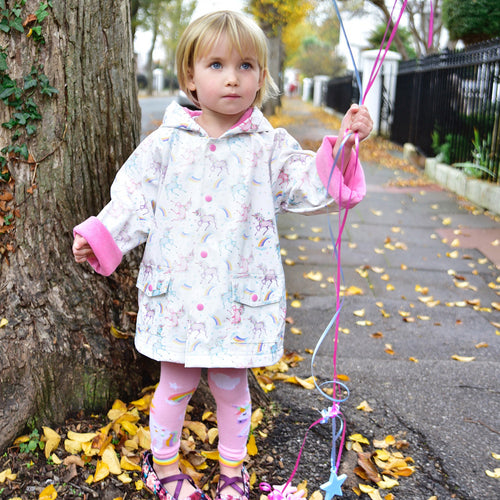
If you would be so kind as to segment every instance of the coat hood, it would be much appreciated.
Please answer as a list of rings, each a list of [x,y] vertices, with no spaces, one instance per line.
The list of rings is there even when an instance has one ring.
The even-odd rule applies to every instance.
[[[179,105],[175,100],[166,109],[162,122],[162,126],[187,130],[198,133],[202,135],[207,135],[203,128],[199,126],[195,119],[196,117],[201,115],[202,111],[196,110],[194,111]],[[258,108],[254,107],[248,109],[239,121],[230,129],[223,134],[223,136],[230,135],[236,135],[242,133],[269,132],[273,130],[271,125]]]

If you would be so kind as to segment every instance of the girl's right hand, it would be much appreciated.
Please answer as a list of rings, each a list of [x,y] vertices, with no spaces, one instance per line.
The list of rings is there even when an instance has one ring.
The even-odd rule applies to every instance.
[[[74,240],[72,249],[75,259],[76,263],[82,263],[86,262],[90,258],[95,258],[95,254],[85,238],[78,234],[76,234]]]

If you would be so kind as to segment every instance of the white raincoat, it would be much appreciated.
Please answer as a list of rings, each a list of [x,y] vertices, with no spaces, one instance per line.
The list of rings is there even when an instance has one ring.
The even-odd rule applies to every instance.
[[[87,238],[98,258],[92,264],[97,271],[107,275],[117,266],[123,254],[142,243],[146,243],[138,278],[139,306],[135,344],[141,353],[156,360],[182,363],[188,366],[217,367],[250,367],[270,365],[278,361],[282,355],[286,305],[284,277],[276,221],[278,212],[316,213],[330,203],[334,211],[340,194],[345,206],[354,206],[365,194],[364,175],[359,165],[351,168],[350,179],[344,179],[337,170],[329,189],[336,200],[328,196],[326,187],[332,162],[332,140],[324,142],[317,159],[315,153],[302,150],[296,141],[283,129],[274,129],[257,108],[249,110],[238,124],[218,138],[212,138],[196,123],[195,114],[173,102],[166,110],[162,125],[145,139],[119,171],[111,189],[111,201],[96,218],[92,217],[76,228],[75,232]]]

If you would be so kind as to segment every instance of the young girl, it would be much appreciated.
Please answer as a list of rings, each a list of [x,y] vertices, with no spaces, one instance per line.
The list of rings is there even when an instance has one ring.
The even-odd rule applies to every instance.
[[[326,137],[317,154],[303,150],[284,129],[274,129],[259,110],[264,98],[277,90],[268,72],[266,38],[258,26],[242,14],[225,11],[207,15],[192,22],[180,39],[177,52],[177,67],[180,86],[202,111],[190,111],[173,102],[166,110],[162,125],[142,142],[118,173],[111,189],[111,201],[97,217],[91,217],[75,228],[74,255],[77,262],[89,262],[97,272],[109,276],[119,264],[123,254],[146,241],[138,278],[139,306],[135,344],[140,353],[161,362],[161,377],[152,402],[150,418],[151,450],[143,456],[143,481],[161,500],[207,499],[188,476],[179,473],[178,453],[186,407],[199,382],[202,367],[208,368],[208,383],[216,401],[219,433],[220,476],[216,500],[249,499],[249,479],[243,464],[250,425],[251,405],[247,379],[247,368],[275,364],[282,355],[286,305],[284,279],[276,221],[278,212],[316,213],[327,206],[349,208],[359,202],[365,194],[364,173],[351,152],[355,142],[354,134],[347,140],[342,161],[330,174],[340,141]],[[353,106],[342,121],[341,137],[349,129],[362,140],[371,132],[372,121],[365,107]]]

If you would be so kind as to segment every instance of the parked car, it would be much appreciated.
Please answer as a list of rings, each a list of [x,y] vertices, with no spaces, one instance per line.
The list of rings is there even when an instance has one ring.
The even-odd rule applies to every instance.
[[[192,110],[197,110],[200,108],[194,104],[187,96],[184,92],[180,90],[176,98],[176,101],[182,106]]]

